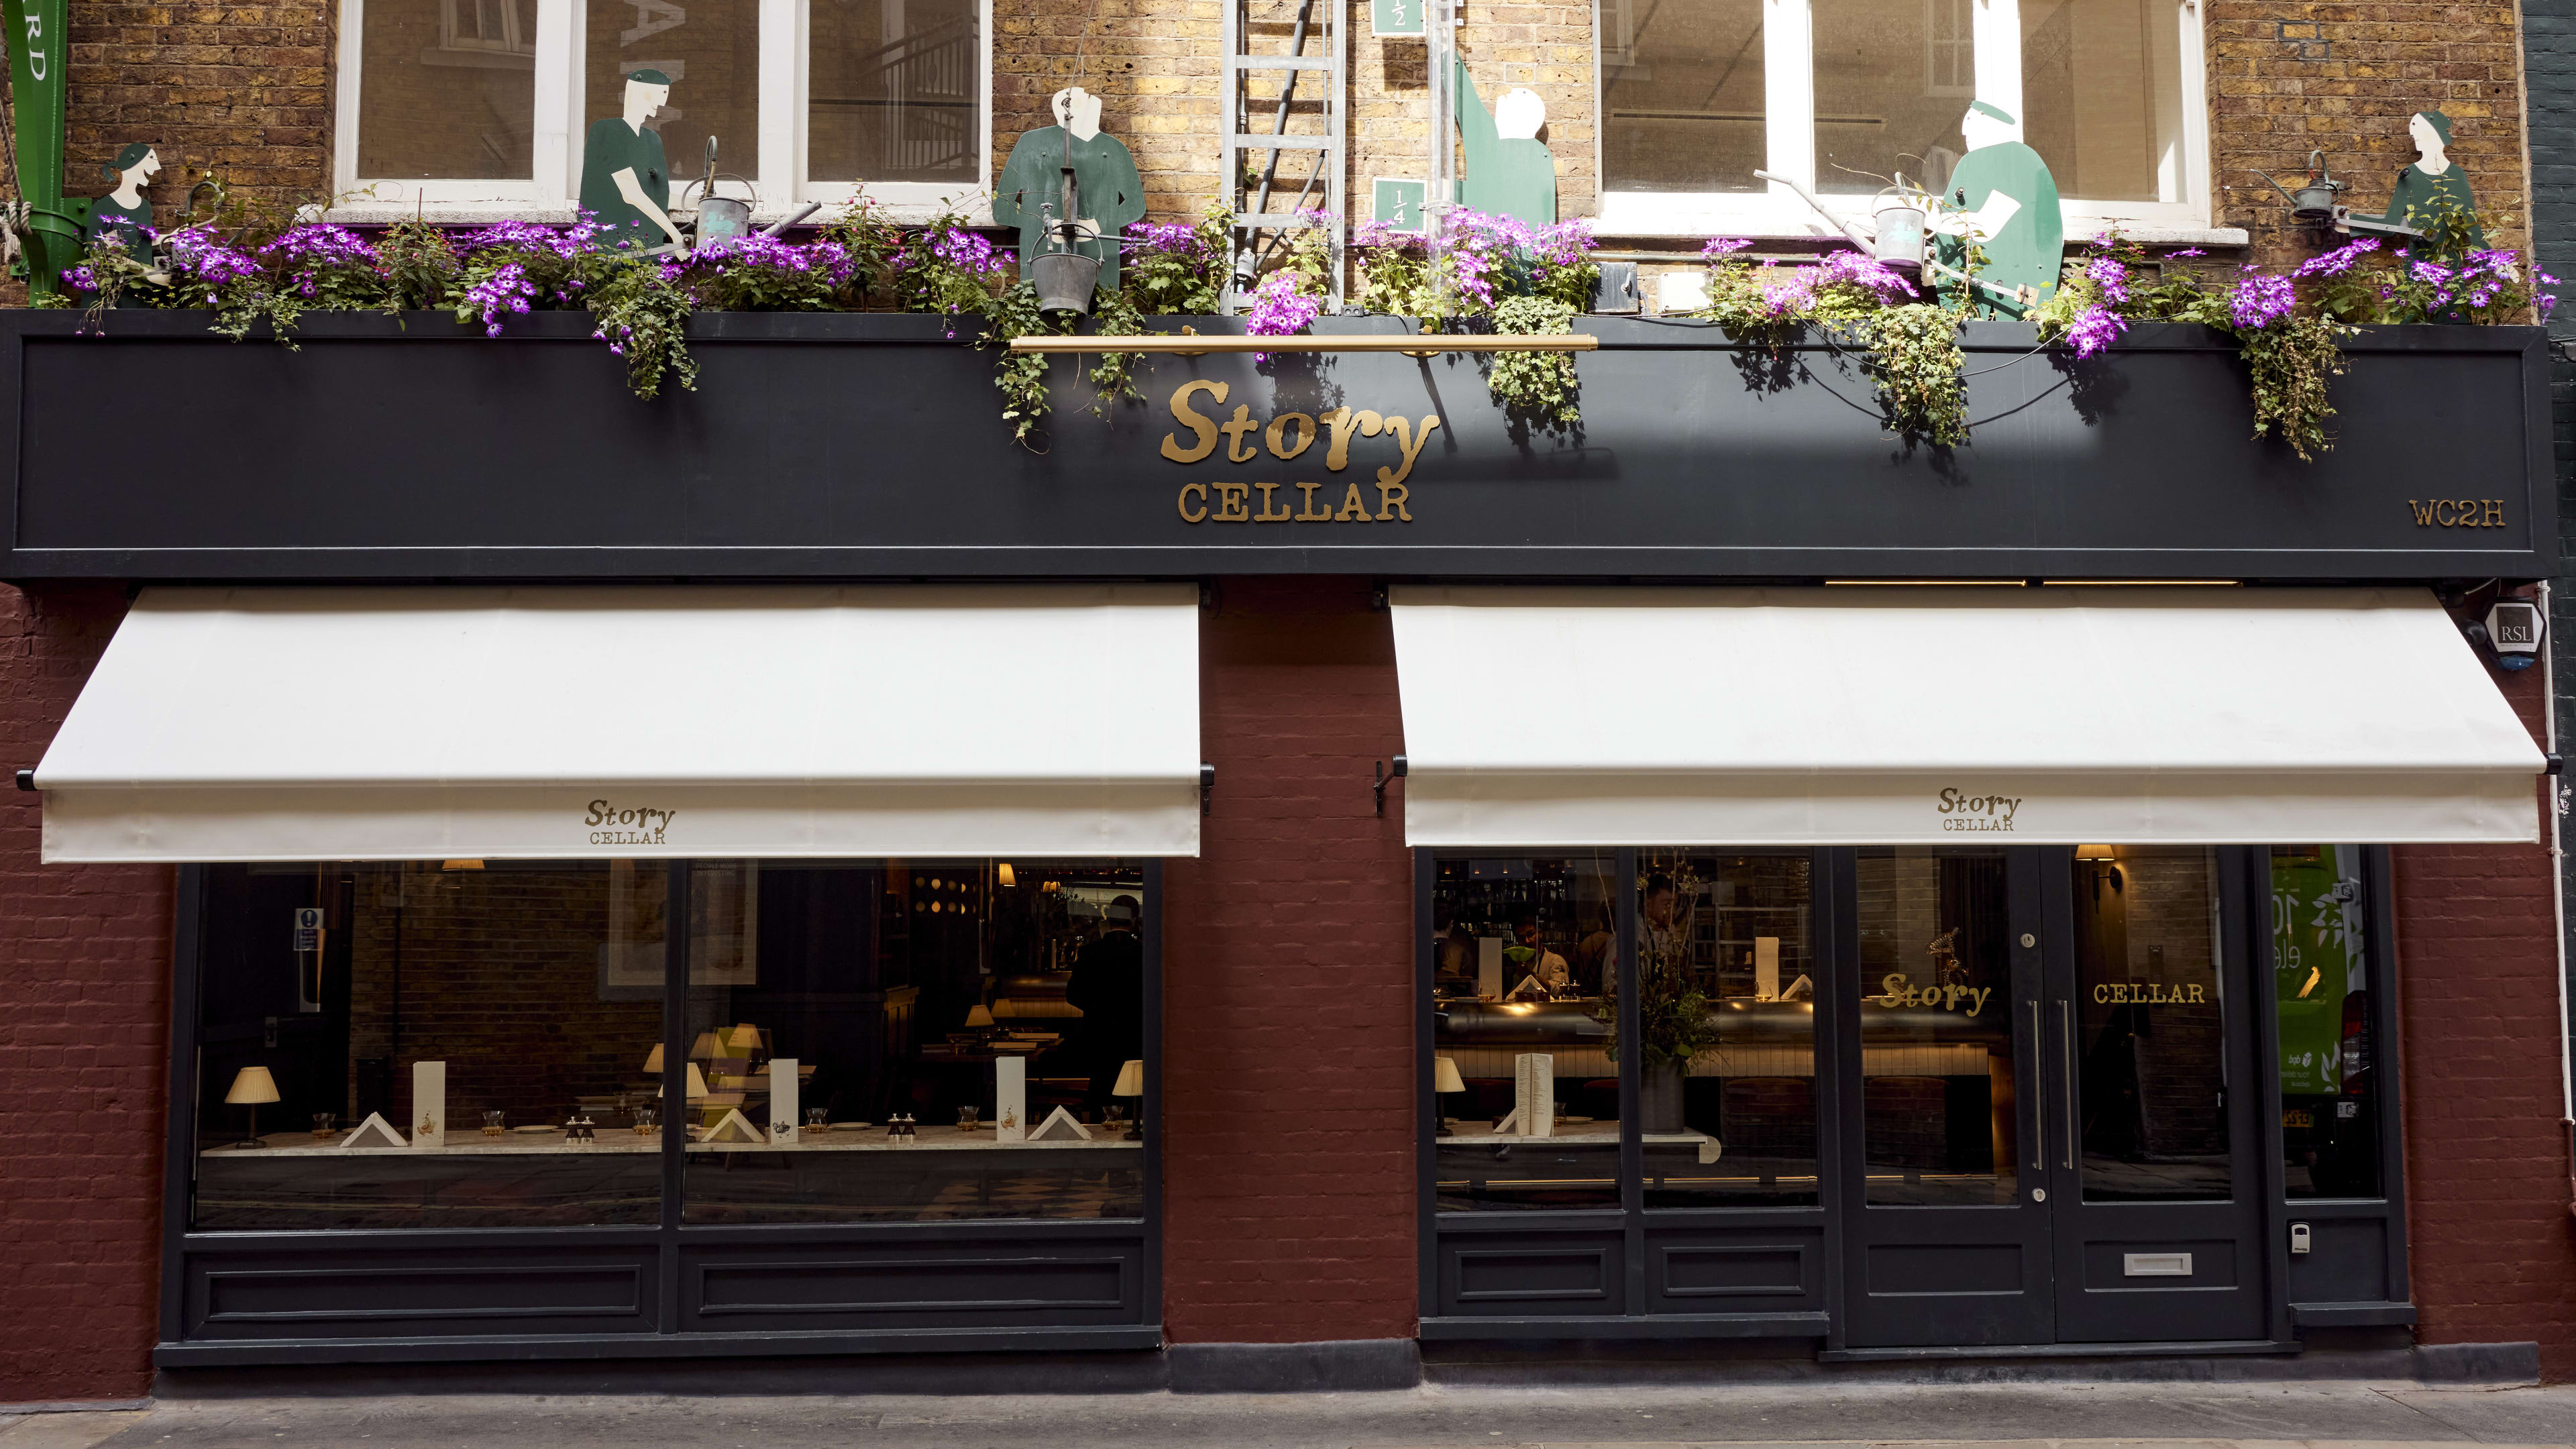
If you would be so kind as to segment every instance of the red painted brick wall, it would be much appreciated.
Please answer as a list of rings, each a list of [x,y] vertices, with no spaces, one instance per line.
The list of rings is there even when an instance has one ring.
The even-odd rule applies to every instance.
[[[167,868],[39,866],[37,796],[0,789],[0,1034],[0,1296],[0,1403],[133,1398],[147,1391],[155,1332],[173,875]],[[122,589],[85,587],[25,593],[0,585],[0,766],[10,772],[36,764],[125,611]]]
[[[2576,1380],[2576,1219],[2569,1216],[2570,1166],[2561,1092],[2561,1045],[2552,874],[2546,846],[2410,846],[2394,850],[2401,997],[2412,1284],[2422,1343],[2538,1341],[2547,1380]],[[2544,725],[2540,669],[2505,677],[2504,691],[2539,738]]]
[[[1412,883],[1397,786],[1382,820],[1374,815],[1370,764],[1402,750],[1391,624],[1359,580],[1227,580],[1216,613],[1202,616],[1202,741],[1217,776],[1201,857],[1169,865],[1164,913],[1165,1326],[1172,1342],[1283,1342],[1415,1336],[1417,1273]]]

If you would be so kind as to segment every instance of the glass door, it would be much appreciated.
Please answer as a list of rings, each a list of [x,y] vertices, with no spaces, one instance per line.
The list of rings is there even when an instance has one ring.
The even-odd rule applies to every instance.
[[[2222,867],[2238,853],[2211,847],[2077,847],[2070,867],[2049,870],[2051,936],[2046,974],[2050,1134],[2045,1149],[2054,1222],[2058,1341],[2074,1343],[2264,1338],[2267,1318],[2256,1135],[2251,1003],[2239,986],[2245,975],[2243,874]]]
[[[1842,1035],[1861,1049],[1843,1052],[1843,1130],[1846,1344],[1854,1348],[2047,1343],[2056,1337],[2049,1199],[2058,1191],[2043,1154],[2058,1106],[2038,1084],[2043,1045],[2040,861],[2028,850],[1885,847],[1858,850],[1850,889],[1837,893],[1846,914],[1837,996]]]

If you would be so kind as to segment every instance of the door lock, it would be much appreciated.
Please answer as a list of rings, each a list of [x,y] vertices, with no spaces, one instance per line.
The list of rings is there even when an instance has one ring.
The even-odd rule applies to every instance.
[[[2310,1224],[2302,1222],[2290,1224],[2290,1253],[2294,1255],[2306,1255],[2312,1252],[2312,1237]]]
[[[2036,938],[2034,934],[2025,932],[2020,937],[2020,945],[2026,949],[2036,947]]]

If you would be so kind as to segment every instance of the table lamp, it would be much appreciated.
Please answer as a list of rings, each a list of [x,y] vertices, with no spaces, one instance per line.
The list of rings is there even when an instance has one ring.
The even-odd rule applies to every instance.
[[[1111,1091],[1113,1097],[1137,1099],[1133,1116],[1135,1122],[1126,1135],[1132,1141],[1142,1129],[1142,1100],[1145,1090],[1143,1063],[1141,1059],[1130,1059],[1124,1062]]]
[[[1463,1079],[1453,1059],[1446,1056],[1436,1056],[1434,1090],[1436,1098],[1465,1091]],[[1443,1103],[1435,1136],[1454,1136]]]
[[[224,1100],[228,1104],[244,1105],[248,1109],[249,1131],[244,1139],[233,1144],[235,1148],[260,1148],[266,1146],[256,1133],[256,1107],[261,1104],[278,1102],[281,1098],[270,1070],[264,1066],[253,1065],[239,1070]]]
[[[664,1061],[664,1045],[656,1044],[651,1050],[642,1070],[649,1074],[660,1074],[665,1070]]]

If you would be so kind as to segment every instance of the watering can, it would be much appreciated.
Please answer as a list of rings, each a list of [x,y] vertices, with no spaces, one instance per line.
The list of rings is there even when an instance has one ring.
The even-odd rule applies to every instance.
[[[693,246],[701,248],[734,240],[749,234],[757,193],[748,201],[718,194],[715,188],[720,180],[738,181],[750,190],[752,184],[745,178],[729,174],[720,177],[714,170],[718,149],[718,138],[711,134],[706,139],[703,176],[683,189],[682,205],[685,210],[690,189],[695,189],[699,196],[692,238]]]
[[[2291,207],[2293,218],[2298,222],[2348,235],[2357,232],[2373,235],[2422,238],[2423,231],[2376,217],[2354,217],[2349,207],[2339,204],[2336,199],[2346,184],[2332,178],[2325,166],[2322,149],[2310,152],[2308,182],[2297,189],[2289,189],[2260,169],[2247,168],[2273,186]]]
[[[1873,201],[1873,227],[1867,228],[1831,213],[1804,185],[1793,179],[1756,169],[1755,177],[1787,185],[1848,239],[1880,263],[1894,269],[1939,276],[1977,292],[1998,308],[2018,318],[2041,300],[2027,288],[2008,288],[1968,276],[1934,260],[1928,255],[1927,212],[1913,201],[1915,194],[1901,184],[1883,189]]]

